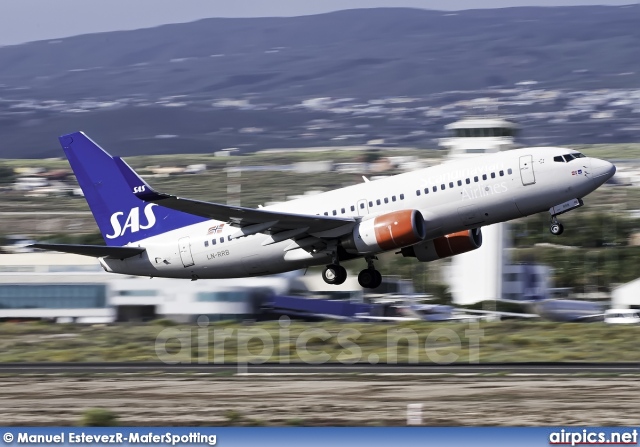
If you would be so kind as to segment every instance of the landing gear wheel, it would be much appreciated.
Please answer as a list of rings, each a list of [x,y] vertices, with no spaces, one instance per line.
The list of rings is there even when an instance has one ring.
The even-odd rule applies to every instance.
[[[358,281],[360,285],[364,288],[374,289],[380,286],[382,281],[382,276],[379,271],[372,268],[368,268],[361,271],[358,276]]]
[[[345,268],[339,265],[335,264],[331,264],[326,267],[322,274],[323,280],[328,284],[334,285],[338,285],[344,283],[347,277],[347,273]]]
[[[554,235],[560,235],[563,233],[564,229],[563,225],[560,223],[556,221],[557,222],[552,222],[550,226],[550,232]]]
[[[380,286],[382,282],[382,277],[381,273],[377,270],[374,270],[376,277],[376,278],[373,289],[374,288],[376,288]]]

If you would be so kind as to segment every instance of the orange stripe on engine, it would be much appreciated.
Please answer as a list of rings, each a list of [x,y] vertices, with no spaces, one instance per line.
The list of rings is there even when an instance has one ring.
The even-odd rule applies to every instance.
[[[377,245],[383,250],[389,250],[415,244],[421,240],[415,233],[412,220],[413,210],[404,210],[390,213],[376,217],[374,221],[374,228]]]

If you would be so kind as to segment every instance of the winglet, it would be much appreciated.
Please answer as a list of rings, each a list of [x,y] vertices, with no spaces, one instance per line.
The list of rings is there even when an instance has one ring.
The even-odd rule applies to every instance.
[[[164,198],[164,195],[157,192],[145,181],[120,157],[113,157],[117,167],[122,174],[125,180],[131,189],[131,191],[135,196],[144,201],[153,201]]]

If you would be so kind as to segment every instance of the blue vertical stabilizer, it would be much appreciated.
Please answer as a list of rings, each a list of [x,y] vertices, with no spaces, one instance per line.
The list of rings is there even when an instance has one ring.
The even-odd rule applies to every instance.
[[[80,131],[59,137],[61,144],[107,245],[112,246],[121,246],[183,227],[208,220],[205,218],[165,208],[156,204],[151,204],[138,199],[129,185],[118,167],[114,158]]]

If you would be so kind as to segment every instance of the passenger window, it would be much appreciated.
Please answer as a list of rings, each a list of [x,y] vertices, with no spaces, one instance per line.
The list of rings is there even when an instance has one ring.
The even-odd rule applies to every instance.
[[[360,203],[360,209],[364,209],[365,207],[365,203]]]
[[[377,205],[381,205],[381,200],[379,199],[377,199],[376,202]]]
[[[355,206],[352,205],[350,208],[352,212],[355,212]]]
[[[467,178],[466,180],[466,184],[470,184],[471,182],[470,178]]]
[[[475,176],[474,178],[474,182],[478,182],[479,180],[478,176]]]
[[[404,200],[405,197],[404,194],[400,194],[400,200]]]
[[[389,203],[388,197],[387,199],[386,196],[384,199],[384,203],[387,204]]]
[[[327,216],[330,214],[328,212],[324,212],[324,215]]]
[[[453,188],[454,187],[454,183],[452,182],[450,182],[449,185],[450,188]]]
[[[231,241],[232,239],[231,235],[230,234],[227,238],[228,241]]]
[[[207,247],[209,246],[209,242],[208,241],[204,241],[204,246]]]
[[[396,196],[392,196],[392,201],[395,202],[396,202]]]
[[[369,201],[369,206],[370,208],[373,207],[373,202],[371,201]]]
[[[341,208],[341,213],[344,214],[345,214],[345,208]]]
[[[482,177],[483,180],[487,180],[487,175],[485,174],[483,174]]]
[[[457,181],[458,186],[462,186],[462,181],[460,180]]]
[[[492,179],[494,179],[496,176],[494,172],[493,172],[490,174]]]
[[[499,175],[502,176],[504,176],[504,172],[502,169],[500,172],[499,170]]]
[[[216,245],[217,242],[216,239],[212,239],[211,243],[212,245]]]
[[[444,190],[445,188],[445,184],[441,184],[441,190]]]
[[[429,192],[429,188],[425,188],[424,191],[425,194],[428,194]]]
[[[224,237],[221,237],[220,239],[220,243],[224,243]]]
[[[433,186],[432,189],[433,192],[437,192],[437,186]]]
[[[337,211],[335,210],[332,211],[333,216],[336,216],[337,215]]]
[[[421,191],[420,190],[416,190],[416,195],[419,196],[421,195]]]
[[[513,171],[512,170],[510,167],[507,172],[508,172],[509,175],[511,175]]]

